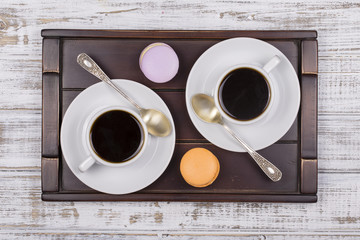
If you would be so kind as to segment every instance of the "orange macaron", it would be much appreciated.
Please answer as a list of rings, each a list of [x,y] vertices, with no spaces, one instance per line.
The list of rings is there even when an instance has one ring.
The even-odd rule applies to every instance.
[[[193,148],[185,153],[181,160],[180,165],[180,171],[185,181],[192,186],[197,187],[204,187],[208,186],[214,182],[218,176],[220,169],[220,165],[218,160],[214,154],[208,150],[203,148]]]

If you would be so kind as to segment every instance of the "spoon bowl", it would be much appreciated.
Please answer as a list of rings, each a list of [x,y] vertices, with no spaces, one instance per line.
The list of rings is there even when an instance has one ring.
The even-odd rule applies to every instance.
[[[140,114],[141,117],[146,124],[149,133],[152,135],[160,137],[164,137],[168,136],[171,132],[171,125],[166,116],[161,112],[157,110],[153,109],[147,109],[141,108],[143,109],[139,110]]]
[[[204,94],[198,94],[194,96],[193,96],[191,100],[192,106],[194,110],[194,111],[199,117],[202,120],[209,123],[218,123],[222,121],[222,118],[219,111],[218,110],[215,105],[214,99],[208,95]]]

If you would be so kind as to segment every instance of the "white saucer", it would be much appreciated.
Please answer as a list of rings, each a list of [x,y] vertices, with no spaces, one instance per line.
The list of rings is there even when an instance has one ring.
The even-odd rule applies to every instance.
[[[163,100],[154,92],[145,86],[133,81],[125,80],[113,80],[114,83],[120,87],[142,107],[158,109],[166,115],[172,124],[172,131],[170,135],[166,137],[155,137],[149,134],[149,140],[147,145],[145,151],[138,160],[128,165],[121,167],[112,167],[96,164],[85,172],[80,172],[78,169],[79,164],[88,156],[87,150],[83,147],[81,139],[81,134],[83,123],[88,115],[95,109],[102,106],[114,105],[127,107],[137,111],[137,109],[110,87],[101,82],[90,86],[76,97],[67,110],[63,119],[60,136],[62,151],[66,161],[69,167],[76,177],[88,186],[98,191],[113,194],[125,194],[137,191],[148,186],[152,183],[164,172],[170,161],[175,147],[175,126],[170,112]]]
[[[213,124],[207,123],[199,119],[195,114],[191,105],[191,97],[198,93],[204,93],[213,96],[215,87],[218,80],[225,71],[232,66],[243,63],[253,63],[262,66],[266,64],[273,56],[277,55],[281,58],[281,62],[271,71],[269,75],[277,85],[277,95],[270,110],[267,115],[255,122],[247,125],[241,125],[232,123],[226,121],[227,125],[256,150],[269,146],[279,140],[289,129],[296,118],[300,103],[300,90],[298,77],[293,67],[290,62],[282,52],[273,46],[263,41],[251,38],[233,38],[216,44],[203,53],[195,63],[188,77],[186,88],[186,104],[189,115],[193,123],[199,132],[208,140],[219,147],[230,151],[241,152],[246,151],[226,131],[223,127],[218,124]]]

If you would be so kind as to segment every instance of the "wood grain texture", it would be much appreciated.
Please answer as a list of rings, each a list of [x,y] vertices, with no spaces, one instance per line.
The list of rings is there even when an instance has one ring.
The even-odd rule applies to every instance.
[[[41,160],[41,165],[42,163],[41,170],[41,175],[42,191],[45,192],[57,192],[59,189],[59,180],[58,176],[59,168],[59,158],[50,158],[42,157]]]
[[[359,203],[360,191],[360,174],[324,173],[319,174],[319,202],[313,204],[249,203],[211,203],[201,202],[197,203],[175,202],[144,202],[140,203],[132,202],[43,202],[40,198],[40,172],[18,171],[1,171],[0,176],[1,185],[0,194],[3,203],[1,208],[0,229],[5,230],[24,230],[28,228],[40,231],[68,232],[89,231],[115,231],[129,234],[142,232],[149,233],[175,232],[181,234],[195,232],[201,234],[221,234],[271,233],[288,232],[285,234],[296,234],[302,232],[321,234],[327,234],[331,231],[347,234],[354,233],[359,235],[360,213]]]
[[[301,42],[301,53],[303,57],[302,60],[302,71],[301,69],[302,74],[310,74],[317,75],[318,71],[318,44],[316,40],[306,40]]]
[[[165,84],[160,84],[149,81],[142,72],[139,67],[139,57],[142,50],[151,43],[158,40],[149,38],[144,39],[142,34],[155,35],[155,34],[164,35],[169,32],[136,31],[137,35],[142,37],[135,39],[119,38],[115,39],[111,38],[84,38],[74,38],[62,40],[62,87],[66,89],[76,88],[83,89],[99,81],[95,76],[90,75],[79,66],[76,61],[77,57],[80,53],[85,52],[96,61],[99,65],[108,75],[111,79],[129,79],[134,80],[153,89],[185,89],[187,78],[193,65],[203,52],[226,37],[226,32],[217,32],[206,31],[207,35],[210,39],[201,40],[201,38],[193,40],[197,35],[196,31],[192,32],[182,31],[172,31],[162,40],[173,48],[179,57],[180,65],[177,75],[170,81]],[[279,41],[270,40],[268,43],[276,47],[285,54],[292,64],[296,72],[298,72],[299,58],[299,44],[297,40]],[[126,31],[120,32],[103,31],[105,36],[112,33],[122,36],[126,36],[130,33]],[[274,32],[260,33],[252,31],[253,35],[257,34],[265,39]],[[61,30],[67,33],[77,34],[88,33],[89,31]],[[245,34],[245,32],[232,31],[228,35],[240,36]],[[188,35],[192,35],[192,38],[176,39],[180,34]],[[313,32],[306,32],[307,36],[311,36]],[[99,36],[100,32],[91,31]],[[286,37],[285,31],[281,37]],[[46,30],[55,32],[58,30]],[[175,36],[174,40],[170,37]]]
[[[60,140],[59,138],[60,134],[59,130],[60,126],[60,122],[59,118],[60,114],[60,108],[59,104],[60,98],[60,81],[59,79],[60,77],[58,73],[47,72],[43,74],[43,83],[42,106],[43,104],[42,113],[42,156],[47,157],[51,157],[55,158],[59,156],[59,152]]]
[[[41,161],[38,160],[41,159],[41,110],[0,110],[0,169],[35,169],[39,172]]]
[[[88,231],[67,232],[42,231],[38,232],[27,230],[26,232],[16,231],[0,231],[0,232],[7,240],[16,239],[71,239],[75,240],[92,239],[110,239],[135,240],[139,239],[148,240],[169,240],[167,239],[176,240],[207,240],[211,239],[232,240],[288,240],[288,239],[295,240],[300,240],[304,239],[309,240],[358,240],[359,236],[357,235],[348,235],[336,234],[336,235],[328,233],[315,235],[303,234],[292,234],[282,235],[274,233],[272,234],[258,234],[254,233],[236,234],[232,233],[228,234],[221,233],[217,234],[212,234],[202,233],[204,234],[188,233],[184,234],[180,233],[173,233],[169,232],[163,233],[155,233],[133,232],[128,234],[117,231],[100,231],[102,232]]]
[[[1,136],[0,141],[0,169],[40,169],[41,147],[41,110],[0,110],[0,132]],[[360,138],[360,115],[351,115],[320,115],[318,125],[319,130],[318,143],[319,171],[332,172],[336,171],[345,172],[360,172]]]
[[[40,0],[34,1],[30,4],[25,0],[4,1],[0,15],[2,20],[1,42],[0,46],[2,54],[0,62],[5,70],[1,77],[3,87],[0,91],[13,98],[9,99],[1,99],[0,106],[4,108],[41,108],[39,94],[41,87],[37,80],[40,76],[41,60],[41,42],[40,29],[45,28],[91,28],[122,29],[200,29],[204,30],[223,29],[266,29],[270,30],[287,29],[313,29],[319,32],[319,72],[329,77],[327,73],[354,72],[360,72],[359,51],[360,40],[359,33],[360,26],[357,12],[359,5],[357,1],[347,3],[327,1],[296,1],[292,3],[284,3],[276,0],[270,1],[260,0],[253,2],[243,2],[239,3],[216,1],[206,4],[199,0],[188,3],[183,2],[143,1],[118,2],[113,0],[103,1],[88,1],[85,12],[81,4],[71,4],[70,0],[55,2]],[[335,100],[340,104],[346,105],[346,99],[357,99],[355,91],[351,96],[342,94]],[[352,111],[359,112],[359,106],[353,105],[346,107]],[[16,83],[22,83],[22,94],[16,94],[19,90]],[[66,15],[62,12],[67,4],[72,6],[72,10],[66,9]],[[344,108],[340,106],[330,110],[344,112]],[[268,11],[265,9],[272,9],[275,3],[276,11]],[[331,83],[335,85],[337,81],[333,79]],[[355,87],[360,85],[355,81]],[[19,56],[18,52],[23,52]],[[336,87],[331,90],[336,91]]]
[[[318,192],[317,191],[317,187],[318,181],[317,182],[318,174],[318,160],[316,159],[301,159],[301,192],[309,194]]]
[[[204,30],[196,31],[183,30],[179,35],[179,31],[167,30],[153,30],[145,33],[141,30],[128,30],[125,32],[121,30],[99,30],[95,29],[89,30],[81,30],[74,29],[70,30],[64,29],[45,29],[41,31],[41,36],[45,37],[56,38],[60,37],[71,38],[77,37],[86,38],[126,38],[131,39],[138,38],[142,39],[155,38],[164,39],[164,38],[187,39],[197,38],[206,39],[215,39],[241,37],[262,38],[268,40],[275,39],[279,39],[278,31],[265,30],[260,32],[252,30],[243,32],[239,34],[237,31],[219,30],[215,35],[212,31]],[[317,33],[311,30],[301,31],[301,30],[289,32],[283,29],[283,37],[296,40],[297,39],[307,38],[311,39],[317,37]]]
[[[225,1],[220,0],[210,1],[197,0],[159,1],[151,0],[141,1],[91,0],[84,2],[46,0],[6,0],[1,2],[0,15],[0,166],[0,237],[6,239],[64,239],[102,238],[147,239],[210,239],[199,235],[213,234],[215,239],[360,239],[360,217],[359,211],[360,133],[360,21],[359,14],[360,4],[357,0],[345,1],[317,0],[299,0],[288,2],[279,0]],[[315,204],[283,204],[217,203],[212,205],[189,203],[43,203],[40,199],[41,93],[41,40],[40,31],[44,28],[148,29],[257,30],[293,30],[312,29],[318,31],[319,65],[319,142],[318,146],[319,166],[319,202]]]
[[[302,138],[301,139],[301,157],[305,159],[317,159],[317,149],[318,119],[318,90],[317,88],[318,84],[317,75],[311,75],[303,74],[301,77],[301,105],[300,109],[301,113],[301,125],[300,129]]]
[[[152,184],[138,193],[154,193],[152,194],[160,193],[169,194],[174,193],[174,197],[168,199],[181,200],[185,201],[192,197],[198,201],[205,198],[200,197],[201,194],[210,194],[209,199],[229,201],[232,199],[236,200],[236,194],[250,194],[255,192],[257,194],[295,194],[299,192],[298,185],[297,172],[299,164],[297,157],[296,144],[275,144],[268,148],[259,151],[263,156],[271,160],[280,169],[286,169],[280,182],[276,184],[269,181],[265,174],[259,174],[258,167],[248,154],[226,151],[211,144],[177,143],[170,163],[165,172]],[[219,157],[221,170],[215,182],[205,189],[193,188],[184,181],[179,171],[180,161],[183,155],[189,150],[196,147],[203,147],[211,151],[214,155]],[[74,191],[95,193],[92,189],[79,182],[71,171],[67,166],[64,158],[62,162],[63,166],[61,173],[63,178],[62,183],[62,189],[65,191]],[[247,197],[243,197],[244,201],[251,201],[251,196]],[[279,196],[272,199],[280,201],[283,199]],[[121,196],[117,199],[127,199],[127,196]],[[133,199],[141,199],[140,195],[133,197]],[[81,200],[78,195],[74,200]],[[260,201],[261,197],[253,197]],[[165,198],[153,197],[160,200]],[[187,196],[187,194],[194,194],[194,196]],[[216,193],[219,196],[210,196]],[[151,199],[151,197],[143,197],[146,199]],[[235,193],[235,197],[230,195]],[[101,199],[97,196],[96,199]]]
[[[42,69],[43,73],[59,73],[60,69],[60,58],[59,54],[60,48],[60,40],[58,39],[44,39],[46,40],[43,40],[42,57],[43,55],[42,63],[43,61]]]

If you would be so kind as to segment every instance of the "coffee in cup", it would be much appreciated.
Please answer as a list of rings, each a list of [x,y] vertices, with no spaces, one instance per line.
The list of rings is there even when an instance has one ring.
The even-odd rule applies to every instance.
[[[83,135],[83,144],[89,155],[79,166],[79,170],[83,172],[87,170],[96,162],[100,164],[112,167],[118,167],[126,165],[138,159],[143,152],[147,143],[148,135],[146,125],[138,114],[128,108],[120,107],[105,107],[96,110],[88,117],[84,124]]]
[[[111,163],[120,163],[125,162],[133,158],[142,148],[144,135],[140,122],[129,112],[122,110],[111,110],[100,115],[93,123],[90,130],[90,140],[91,146],[95,153],[102,159]]]
[[[252,120],[260,115],[265,111],[269,104],[271,96],[271,91],[267,79],[259,72],[252,68],[242,67],[233,70],[225,76],[220,85],[218,94],[220,105],[223,111],[231,117],[237,120],[244,121]]]
[[[224,73],[219,80],[215,89],[214,98],[217,106],[224,117],[235,123],[250,123],[259,119],[266,113],[272,104],[274,91],[272,80],[269,75],[270,71],[280,63],[280,59],[278,56],[274,56],[270,61],[262,67],[252,64],[241,64],[233,66]]]

